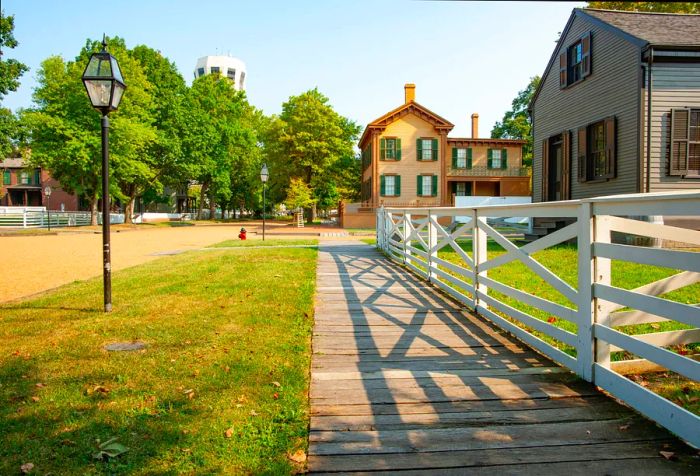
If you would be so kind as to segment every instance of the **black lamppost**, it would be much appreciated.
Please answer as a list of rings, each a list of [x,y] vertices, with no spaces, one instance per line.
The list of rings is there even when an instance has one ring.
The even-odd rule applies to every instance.
[[[82,79],[93,107],[102,113],[102,206],[103,270],[104,309],[108,313],[112,310],[111,296],[111,266],[110,243],[110,219],[108,134],[109,126],[108,114],[117,109],[126,87],[117,60],[106,51],[107,43],[103,36],[102,51],[93,53],[83,74]]]
[[[266,221],[265,217],[266,205],[266,184],[268,180],[269,176],[267,165],[263,164],[260,174],[260,177],[263,184],[263,242],[265,239],[265,227]]]
[[[48,224],[48,228],[49,232],[51,230],[50,215],[50,196],[52,192],[52,190],[50,186],[46,186],[44,189],[44,193],[46,197],[47,201],[47,208]]]

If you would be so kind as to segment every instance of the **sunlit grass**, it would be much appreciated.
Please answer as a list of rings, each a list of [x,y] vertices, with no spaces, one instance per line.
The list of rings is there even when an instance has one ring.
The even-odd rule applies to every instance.
[[[33,462],[36,474],[73,474],[290,473],[296,469],[286,456],[305,447],[308,422],[308,376],[315,276],[316,250],[305,248],[228,250],[192,253],[166,258],[113,274],[113,313],[101,312],[101,278],[72,284],[40,298],[0,307],[0,474],[19,474],[21,464]],[[98,441],[115,437],[130,451],[107,462],[94,459]],[[103,347],[111,342],[145,342],[145,350],[130,352],[107,352]]]

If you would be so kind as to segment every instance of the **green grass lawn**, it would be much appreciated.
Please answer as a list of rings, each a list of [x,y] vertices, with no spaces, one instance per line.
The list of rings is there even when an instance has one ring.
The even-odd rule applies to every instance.
[[[212,247],[260,247],[264,246],[268,247],[273,246],[313,246],[318,244],[318,240],[314,239],[271,239],[261,240],[255,239],[253,240],[249,239],[245,240],[236,239],[232,240],[228,240],[209,246]]]
[[[22,464],[33,463],[33,474],[136,474],[289,473],[300,469],[288,457],[305,448],[308,423],[308,378],[317,249],[301,248],[191,252],[115,273],[113,277],[113,313],[101,312],[102,279],[74,283],[37,299],[0,307],[0,474],[19,474]],[[114,438],[129,451],[104,461],[93,458],[102,443]],[[107,352],[103,347],[113,342],[145,342],[145,350],[130,352]]]

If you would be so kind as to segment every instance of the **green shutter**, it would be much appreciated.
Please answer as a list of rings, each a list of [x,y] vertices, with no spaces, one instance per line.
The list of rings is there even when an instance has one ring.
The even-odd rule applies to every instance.
[[[436,139],[432,139],[432,159],[433,161],[437,161],[438,159],[438,140]]]
[[[432,195],[433,197],[437,196],[437,189],[438,181],[438,177],[437,175],[433,175],[432,178],[432,190],[431,188]]]
[[[470,169],[472,168],[472,148],[468,148],[467,151],[467,168]]]
[[[457,165],[458,149],[454,147],[453,147],[452,150],[452,168],[456,168],[459,166]]]
[[[401,194],[401,176],[397,175],[394,179],[395,183],[395,196],[400,196]]]
[[[492,149],[488,149],[487,154],[487,168],[490,169],[492,168],[492,164],[493,160],[492,155]]]
[[[416,141],[417,155],[417,160],[422,160],[422,143],[421,139],[417,139]]]
[[[418,175],[417,178],[417,191],[416,195],[418,196],[422,196],[422,178],[424,178],[420,175]]]
[[[395,141],[395,160],[400,161],[401,159],[401,140],[400,138],[396,138]]]
[[[380,196],[385,196],[385,177],[386,176],[382,175],[380,177]]]
[[[384,138],[380,138],[380,160],[385,160],[386,158],[386,142]]]
[[[3,181],[4,185],[10,185],[11,183],[11,174],[10,170],[5,170],[3,176]]]
[[[502,156],[501,161],[502,159],[501,165],[501,169],[507,169],[507,149],[503,149],[502,152]]]

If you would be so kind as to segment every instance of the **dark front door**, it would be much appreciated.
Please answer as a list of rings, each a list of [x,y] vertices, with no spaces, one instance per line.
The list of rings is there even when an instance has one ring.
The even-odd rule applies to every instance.
[[[563,159],[563,143],[561,135],[550,138],[549,142],[548,165],[548,183],[547,190],[548,192],[547,201],[556,201],[564,199],[562,196],[562,181]]]

